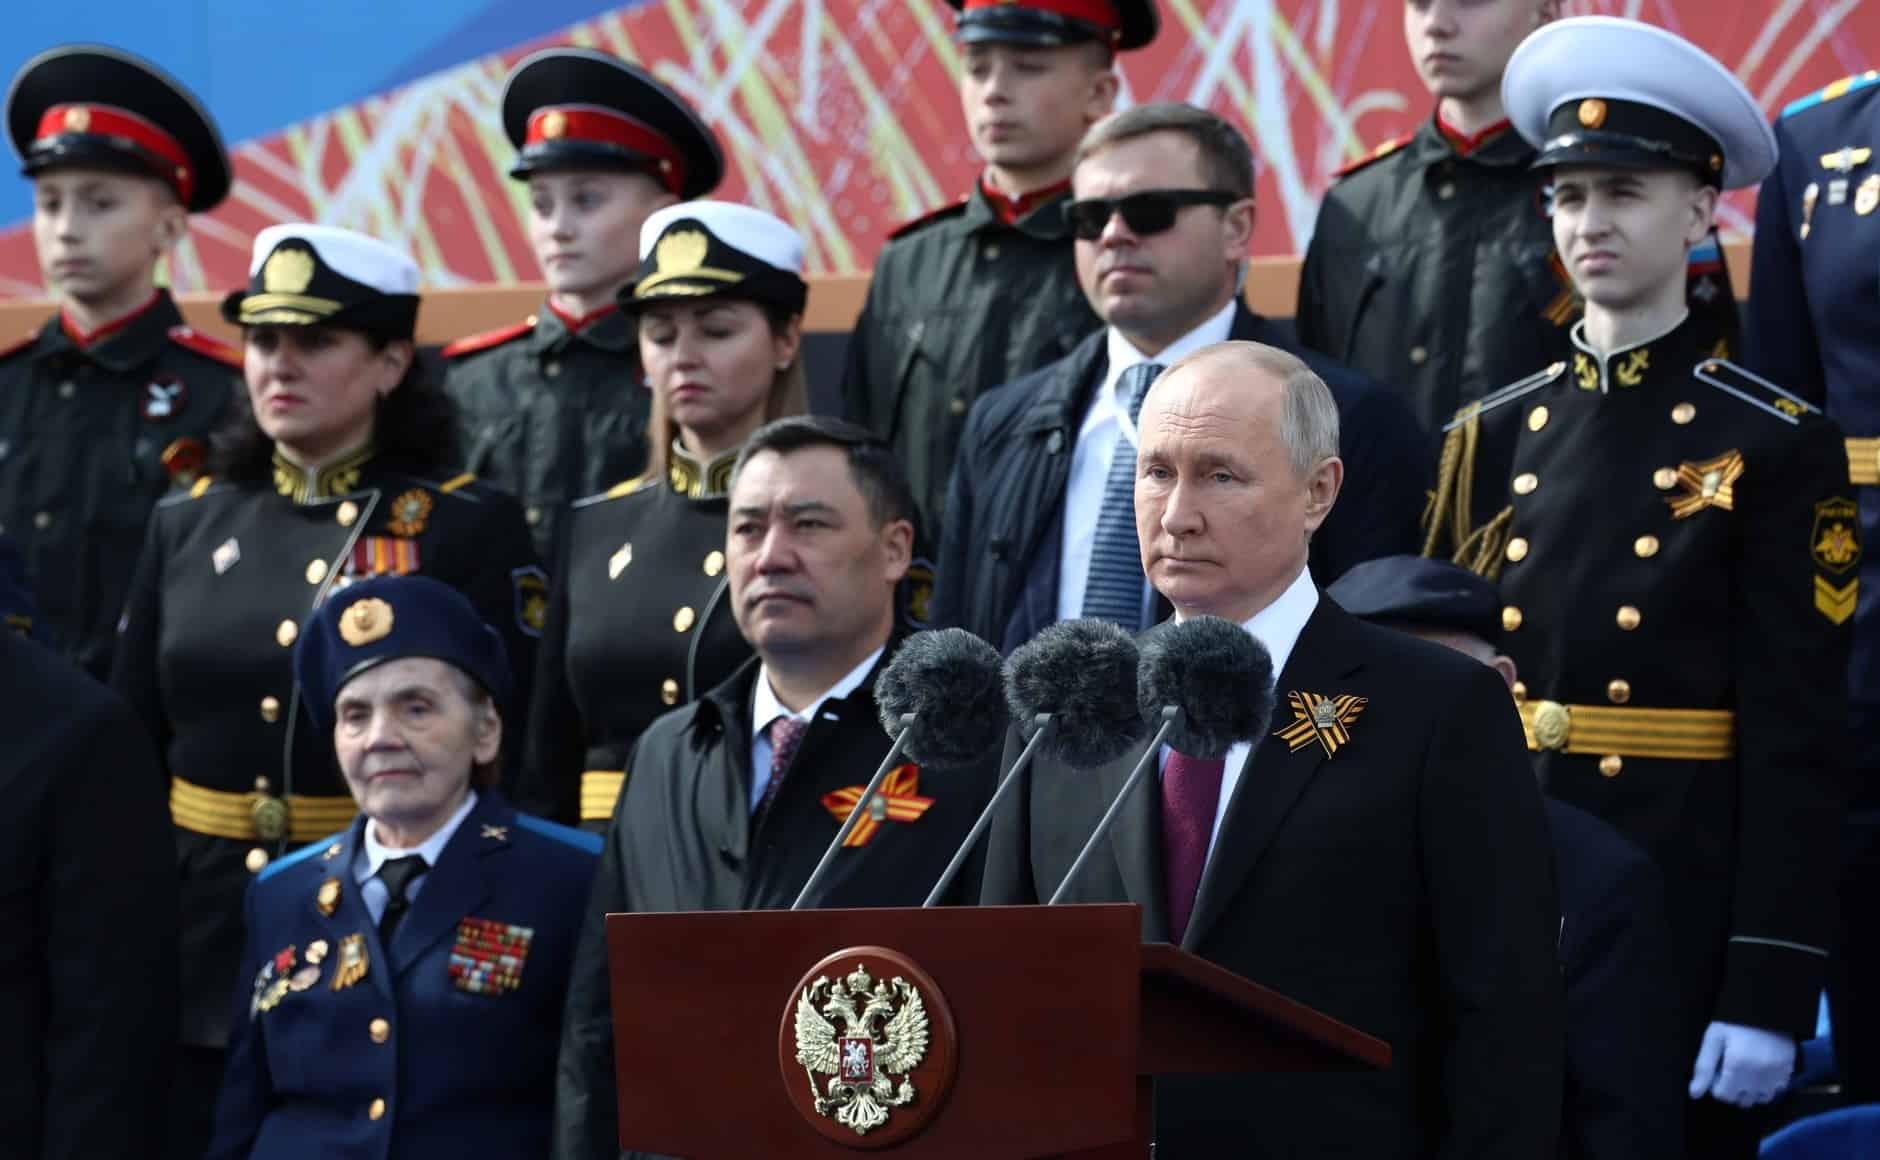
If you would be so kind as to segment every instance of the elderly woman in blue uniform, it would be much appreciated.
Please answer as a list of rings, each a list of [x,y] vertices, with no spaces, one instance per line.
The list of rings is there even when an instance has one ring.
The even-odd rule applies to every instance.
[[[600,842],[589,835],[515,812],[493,788],[504,736],[502,711],[513,685],[502,639],[459,592],[428,577],[386,577],[355,584],[324,603],[308,620],[294,654],[295,677],[362,813],[346,830],[274,863],[248,888],[247,934],[227,1068],[210,1158],[262,1158],[543,1156],[549,1148],[558,1032],[573,950]]]
[[[297,701],[290,654],[305,616],[332,593],[378,574],[423,573],[463,590],[488,622],[502,627],[524,678],[547,589],[518,504],[456,469],[449,402],[413,359],[418,270],[410,256],[377,239],[334,227],[294,224],[267,228],[255,240],[249,285],[224,299],[223,316],[243,328],[244,394],[211,448],[207,475],[157,505],[124,613],[111,682],[136,708],[163,754],[181,883],[182,1010],[178,1067],[171,1070],[172,1155],[195,1160],[204,1144],[228,1031],[226,999],[242,944],[241,899],[248,882],[269,860],[347,824],[356,807]]]
[[[646,474],[577,503],[566,520],[565,542],[541,649],[522,803],[552,816],[602,830],[611,816],[634,740],[657,716],[720,684],[751,654],[726,601],[725,542],[728,480],[741,445],[764,422],[804,411],[805,387],[799,351],[805,296],[803,238],[787,224],[764,211],[731,202],[697,201],[669,207],[650,216],[642,229],[638,275],[622,294],[622,309],[637,319],[640,359],[653,393]]]

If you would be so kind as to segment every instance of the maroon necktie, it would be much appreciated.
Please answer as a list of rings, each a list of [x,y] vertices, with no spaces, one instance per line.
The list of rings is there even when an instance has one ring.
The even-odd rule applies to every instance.
[[[1224,774],[1225,760],[1197,758],[1171,750],[1162,773],[1162,819],[1165,887],[1170,938],[1176,945],[1182,942],[1192,911],[1206,861]]]
[[[807,722],[799,718],[787,716],[779,716],[771,722],[766,731],[772,748],[772,756],[766,785],[758,807],[759,811],[766,809],[776,795],[787,771],[797,752],[808,726]]]

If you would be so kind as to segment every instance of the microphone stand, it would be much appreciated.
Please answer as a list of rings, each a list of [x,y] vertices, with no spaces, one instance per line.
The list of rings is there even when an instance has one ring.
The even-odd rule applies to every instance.
[[[791,907],[792,911],[803,909],[806,902],[826,874],[838,852],[862,817],[863,812],[901,756],[911,728],[917,717],[914,713],[902,714],[892,746],[876,772],[863,791]]]
[[[1155,764],[1161,747],[1169,734],[1182,721],[1183,711],[1180,706],[1168,705],[1161,710],[1161,724],[1142,757],[1114,799],[1046,905],[1059,905],[1070,885],[1086,864],[1099,842],[1111,829],[1124,801],[1129,797],[1147,770]]]
[[[1028,767],[1036,753],[1055,727],[1053,714],[1041,713],[1034,718],[1035,731],[1009,770],[1001,780],[988,803],[923,903],[922,908],[935,907],[963,866],[971,850],[988,827],[996,809],[1016,780],[1018,774]]]

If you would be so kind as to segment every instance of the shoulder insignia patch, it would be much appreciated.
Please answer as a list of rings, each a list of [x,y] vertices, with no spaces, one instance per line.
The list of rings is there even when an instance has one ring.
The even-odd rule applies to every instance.
[[[477,477],[474,473],[465,472],[441,484],[437,489],[440,493],[451,494],[476,481]]]
[[[1812,580],[1814,606],[1825,618],[1837,625],[1845,624],[1854,614],[1858,598],[1858,575],[1849,575],[1860,563],[1862,552],[1859,540],[1859,510],[1854,500],[1838,496],[1816,502],[1810,535],[1811,555],[1816,570]]]
[[[39,332],[35,330],[27,333],[14,341],[0,345],[0,358],[7,358],[24,350],[35,342],[39,336]]]
[[[1559,379],[1568,366],[1563,359],[1536,373],[1491,393],[1483,398],[1460,409],[1442,430],[1446,433],[1505,404],[1516,400]]]
[[[1880,70],[1870,70],[1841,78],[1814,93],[1796,100],[1784,108],[1781,117],[1786,118],[1814,107],[1834,100],[1849,93],[1880,83]]]
[[[243,366],[243,356],[240,348],[184,325],[170,328],[167,334],[171,341],[197,354],[238,369]]]
[[[1414,139],[1416,133],[1412,132],[1382,143],[1368,153],[1348,162],[1333,172],[1332,177],[1336,179],[1342,178],[1358,171],[1398,151]]]
[[[1817,408],[1794,394],[1726,359],[1710,358],[1698,364],[1693,372],[1696,379],[1737,398],[1791,425],[1797,424],[1803,415],[1817,412]]]
[[[593,855],[600,855],[603,843],[600,835],[565,826],[530,815],[518,812],[514,816],[515,825],[519,828]]]
[[[540,638],[545,622],[548,603],[548,578],[544,569],[536,565],[529,565],[511,570],[517,628],[527,636]]]
[[[887,236],[887,240],[894,240],[911,233],[928,224],[963,211],[969,199],[969,195],[963,195],[954,202],[928,211],[890,230]]]
[[[454,340],[440,349],[440,356],[448,359],[478,352],[504,344],[532,332],[537,323],[537,316],[531,314],[521,323]]]

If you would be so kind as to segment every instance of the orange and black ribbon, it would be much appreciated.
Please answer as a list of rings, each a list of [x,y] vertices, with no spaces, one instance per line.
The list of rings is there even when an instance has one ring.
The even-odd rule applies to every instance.
[[[851,831],[844,843],[845,848],[858,848],[866,845],[884,820],[912,823],[919,820],[933,803],[933,798],[917,796],[919,769],[913,764],[904,764],[895,768],[886,776],[864,815]],[[866,787],[858,785],[826,793],[820,800],[840,824],[847,821]]]

